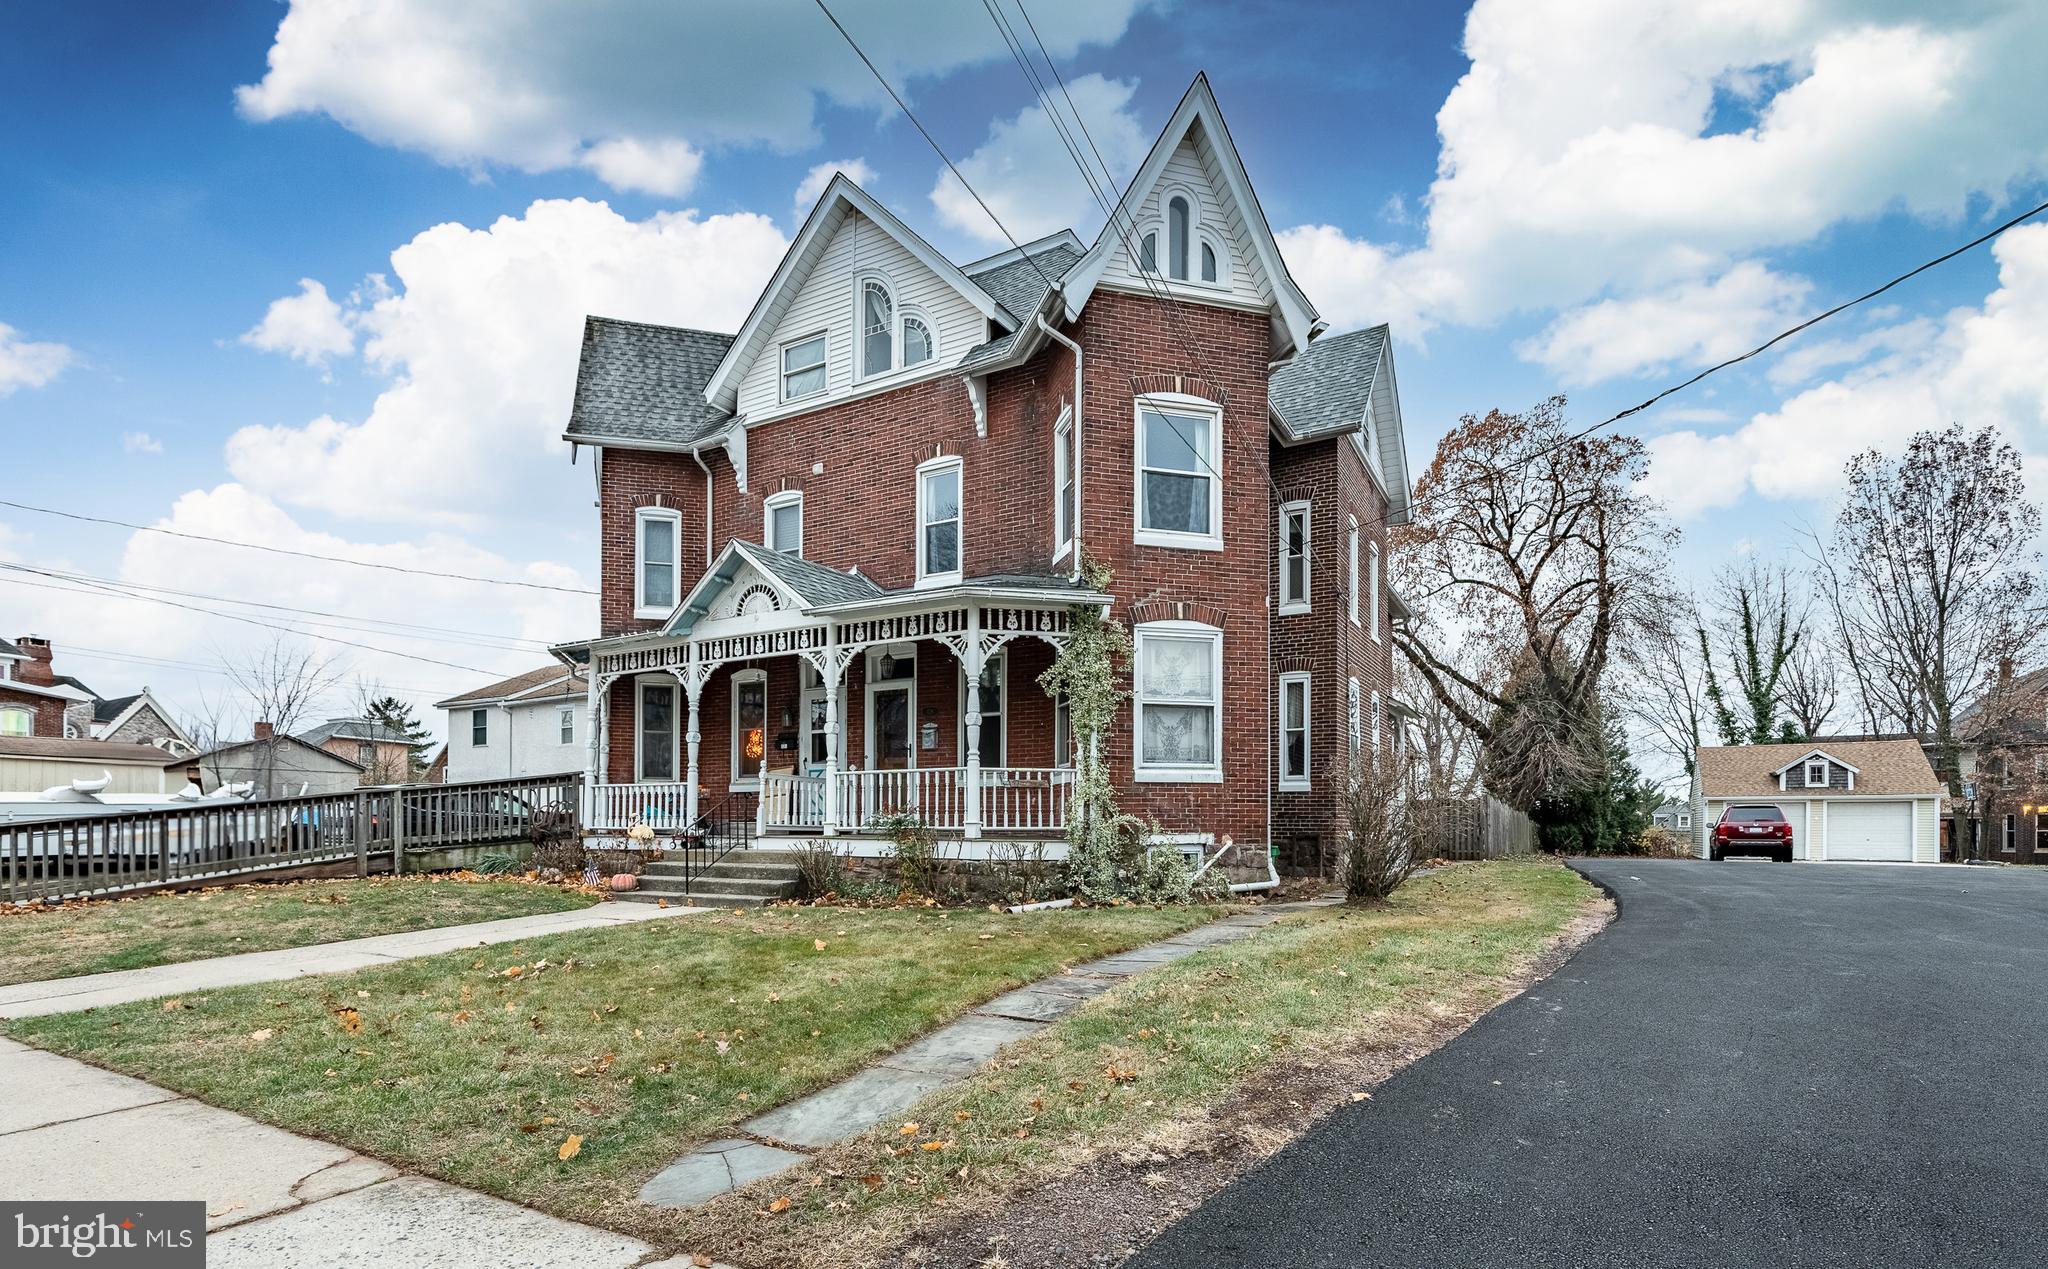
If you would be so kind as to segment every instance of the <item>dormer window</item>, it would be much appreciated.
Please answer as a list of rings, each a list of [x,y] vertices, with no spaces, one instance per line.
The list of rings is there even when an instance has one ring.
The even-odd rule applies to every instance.
[[[1828,764],[1823,760],[1810,760],[1805,765],[1805,787],[1825,787],[1829,784],[1828,773]]]
[[[894,330],[894,310],[893,299],[885,282],[871,279],[863,283],[861,294],[861,340],[863,376],[871,376],[887,372],[893,368]]]

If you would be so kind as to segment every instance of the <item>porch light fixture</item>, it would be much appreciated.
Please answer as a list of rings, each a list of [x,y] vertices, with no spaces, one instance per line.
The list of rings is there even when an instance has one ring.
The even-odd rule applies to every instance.
[[[878,668],[882,678],[888,679],[893,677],[895,662],[893,654],[885,652],[879,661]]]

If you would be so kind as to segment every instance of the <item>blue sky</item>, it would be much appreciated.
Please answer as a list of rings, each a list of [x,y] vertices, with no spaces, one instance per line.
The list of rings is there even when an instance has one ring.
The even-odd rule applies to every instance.
[[[802,215],[795,192],[819,165],[842,165],[945,252],[966,260],[1005,245],[938,181],[938,163],[809,3],[502,5],[362,3],[74,5],[27,0],[0,45],[0,260],[0,422],[13,500],[350,557],[574,587],[596,580],[589,475],[558,442],[583,312],[731,329]],[[2025,4],[1537,2],[1453,6],[1026,0],[1101,145],[1127,171],[1197,70],[1207,70],[1294,272],[1336,327],[1392,321],[1414,469],[1457,415],[1569,392],[1574,418],[1590,422],[2047,197],[2048,133],[2028,52],[2043,46],[2048,20]],[[1697,585],[1739,551],[1788,551],[1801,525],[1821,523],[1844,456],[1956,418],[2005,426],[2031,457],[2048,451],[2048,228],[2017,234],[1632,422],[1657,454],[1651,484],[1686,532],[1674,585]],[[0,559],[187,591],[492,635],[419,643],[416,630],[318,629],[411,656],[343,649],[354,670],[428,702],[592,627],[590,601],[265,556],[0,509]],[[1019,236],[1100,223],[982,9],[841,2],[839,13]],[[0,578],[0,634],[38,630],[78,653],[67,667],[110,695],[147,682],[193,713],[226,702],[216,667],[271,631],[165,606],[23,585]]]

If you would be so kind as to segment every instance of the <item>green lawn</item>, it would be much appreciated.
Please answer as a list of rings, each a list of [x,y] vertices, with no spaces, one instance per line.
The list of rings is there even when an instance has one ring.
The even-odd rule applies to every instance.
[[[254,1117],[565,1216],[631,1229],[649,1216],[632,1198],[644,1180],[693,1146],[758,1112],[832,1082],[988,998],[1071,964],[1158,939],[1221,914],[1216,908],[1111,908],[1005,915],[981,911],[798,909],[682,917],[423,958],[365,971],[185,995],[173,1009],[158,1001],[5,1023],[6,1035],[109,1067]],[[572,1135],[582,1140],[572,1159],[558,1157]]]
[[[1462,864],[1408,882],[1382,907],[1323,909],[1290,917],[1237,945],[1208,951],[1135,979],[1011,1051],[1014,1059],[931,1097],[906,1115],[801,1167],[688,1213],[643,1212],[633,1231],[667,1245],[704,1251],[761,1267],[899,1263],[891,1248],[925,1223],[995,1206],[1032,1184],[1072,1171],[1107,1150],[1143,1152],[1149,1142],[1172,1154],[1206,1135],[1204,1114],[1250,1082],[1271,1078],[1284,1090],[1289,1068],[1305,1069],[1425,1020],[1474,1011],[1496,1001],[1516,973],[1601,896],[1562,865],[1547,861]]]
[[[0,915],[0,985],[168,964],[245,952],[297,947],[354,938],[587,907],[594,899],[571,889],[472,875],[427,875],[248,885],[198,891],[173,892],[45,910],[13,908]]]

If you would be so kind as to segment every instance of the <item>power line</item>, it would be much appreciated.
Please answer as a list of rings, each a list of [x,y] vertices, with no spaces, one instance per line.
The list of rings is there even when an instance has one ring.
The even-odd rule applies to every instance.
[[[0,499],[0,506],[82,522],[96,523],[137,531],[299,558],[351,565],[363,568],[450,580],[582,595],[596,595],[596,590],[425,569],[334,556],[126,522]]]
[[[219,677],[234,678],[234,672],[221,666],[134,653],[126,653],[87,647],[82,645],[66,644],[60,649],[67,660],[75,658],[150,669],[167,669]],[[385,683],[378,681],[376,687],[417,696],[444,696],[450,694],[447,688],[428,688],[417,685]]]

